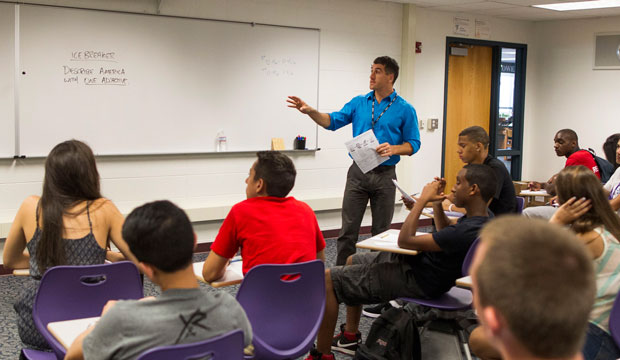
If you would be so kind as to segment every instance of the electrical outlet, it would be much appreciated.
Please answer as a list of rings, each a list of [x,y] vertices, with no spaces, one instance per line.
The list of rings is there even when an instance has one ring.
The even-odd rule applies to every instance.
[[[438,118],[431,118],[427,120],[427,129],[431,131],[438,129]]]

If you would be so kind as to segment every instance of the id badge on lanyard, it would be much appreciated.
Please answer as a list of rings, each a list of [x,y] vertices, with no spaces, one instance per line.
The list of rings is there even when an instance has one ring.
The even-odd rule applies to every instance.
[[[371,127],[374,133],[374,127],[377,122],[396,100],[396,96],[394,96],[390,103],[386,106],[386,107],[379,115],[376,119],[374,118],[375,106],[375,99],[374,95],[373,95],[371,119]]]

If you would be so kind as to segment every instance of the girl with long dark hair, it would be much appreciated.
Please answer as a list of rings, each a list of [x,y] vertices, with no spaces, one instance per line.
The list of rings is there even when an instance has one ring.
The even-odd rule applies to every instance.
[[[14,306],[16,311],[19,335],[26,347],[44,349],[50,348],[34,326],[32,316],[32,307],[39,281],[44,272],[51,267],[59,265],[82,265],[99,264],[105,262],[110,240],[128,259],[135,260],[121,234],[124,218],[112,202],[102,197],[100,190],[99,176],[92,150],[85,143],[75,140],[69,140],[55,146],[46,159],[42,196],[29,196],[25,199],[18,211],[6,240],[3,255],[4,266],[11,268],[30,268],[30,280],[25,285]],[[123,256],[110,254],[111,259],[120,260]]]

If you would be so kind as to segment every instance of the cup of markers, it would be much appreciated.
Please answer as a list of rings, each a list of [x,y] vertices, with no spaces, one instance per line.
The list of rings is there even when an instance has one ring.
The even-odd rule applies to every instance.
[[[293,148],[296,150],[305,150],[306,148],[306,137],[305,137],[298,135],[295,139]]]

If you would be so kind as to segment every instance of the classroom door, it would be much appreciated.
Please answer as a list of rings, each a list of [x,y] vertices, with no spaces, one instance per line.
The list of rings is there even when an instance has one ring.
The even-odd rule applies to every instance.
[[[443,177],[447,180],[446,193],[450,191],[455,183],[455,179],[458,172],[464,165],[459,158],[457,152],[458,133],[467,127],[477,125],[482,127],[489,133],[491,106],[492,80],[493,48],[489,46],[450,44],[451,49],[448,49],[448,66],[446,86],[446,112],[445,117],[444,140]]]

